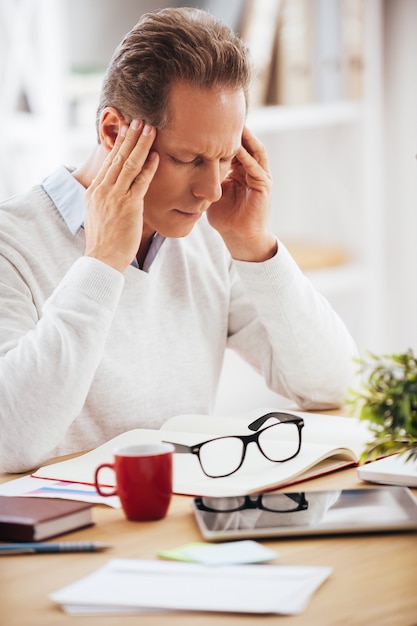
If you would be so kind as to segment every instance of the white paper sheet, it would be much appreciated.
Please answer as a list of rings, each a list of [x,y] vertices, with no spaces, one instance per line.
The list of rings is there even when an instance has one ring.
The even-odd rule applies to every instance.
[[[29,476],[25,476],[12,480],[0,485],[0,495],[11,496],[55,498],[74,500],[88,502],[95,504],[104,504],[113,508],[121,508],[120,499],[116,496],[102,497],[96,490],[94,486],[48,479],[43,479]]]
[[[331,567],[312,567],[261,565],[228,566],[216,567],[190,563],[180,563],[154,560],[112,559],[103,567],[86,577],[52,594],[51,599],[62,606],[65,611],[72,614],[114,614],[152,612],[156,610],[234,612],[268,614],[296,614],[302,612],[315,591],[331,573]]]
[[[411,487],[417,487],[417,460],[407,460],[407,454],[402,455],[396,454],[366,464],[359,467],[357,471],[359,478],[365,481],[391,485],[401,485]]]

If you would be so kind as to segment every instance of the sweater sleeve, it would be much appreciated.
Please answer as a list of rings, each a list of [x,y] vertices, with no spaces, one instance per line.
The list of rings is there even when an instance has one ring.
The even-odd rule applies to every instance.
[[[341,406],[347,389],[355,381],[355,366],[354,359],[357,355],[357,348],[345,325],[324,297],[316,291],[312,284],[299,268],[283,244],[279,242],[278,252],[273,258],[263,263],[233,262],[246,293],[237,297],[232,307],[230,346],[238,352],[263,374],[268,385],[272,390],[293,400],[303,409],[326,409]],[[248,297],[257,314],[251,319],[242,319],[241,297]]]
[[[0,468],[10,472],[25,471],[45,461],[51,451],[63,437],[69,426],[82,409],[95,373],[103,353],[106,340],[123,287],[124,279],[122,274],[93,258],[81,257],[76,261],[44,304],[41,319],[35,320],[29,313],[29,299],[22,289],[11,265],[2,264],[2,291],[3,321],[0,347]],[[51,393],[51,387],[59,389],[59,393]]]

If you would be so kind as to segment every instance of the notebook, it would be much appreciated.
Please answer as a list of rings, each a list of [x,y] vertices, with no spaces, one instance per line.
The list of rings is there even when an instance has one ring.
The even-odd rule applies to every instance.
[[[33,541],[40,541],[93,524],[91,511],[92,505],[88,503],[69,500],[29,497],[0,496],[0,541],[14,541],[18,542]]]

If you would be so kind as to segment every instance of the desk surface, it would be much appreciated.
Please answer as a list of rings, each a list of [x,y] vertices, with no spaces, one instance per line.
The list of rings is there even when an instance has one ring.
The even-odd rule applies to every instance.
[[[125,521],[122,511],[96,505],[93,510],[95,526],[66,535],[64,540],[96,540],[110,543],[113,547],[105,553],[34,555],[0,557],[0,622],[6,626],[55,626],[76,624],[80,626],[121,626],[140,622],[142,626],[168,624],[172,626],[243,625],[276,624],[282,626],[343,626],[411,626],[417,624],[417,601],[416,584],[417,562],[417,535],[413,533],[301,539],[286,539],[267,541],[268,545],[278,551],[282,565],[324,565],[333,567],[333,573],[312,598],[306,610],[297,617],[187,613],[134,616],[104,616],[76,617],[67,615],[48,598],[50,593],[92,572],[113,557],[153,559],[158,550],[174,548],[191,541],[202,541],[190,507],[190,497],[174,496],[167,517],[162,521],[139,523]],[[355,469],[349,469],[299,485],[294,490],[332,489],[365,487],[364,483],[357,480]],[[2,474],[0,482],[13,478]]]

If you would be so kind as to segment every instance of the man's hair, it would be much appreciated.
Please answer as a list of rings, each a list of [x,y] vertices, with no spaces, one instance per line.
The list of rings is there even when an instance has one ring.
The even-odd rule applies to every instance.
[[[108,106],[116,108],[128,124],[136,117],[160,128],[167,124],[169,117],[169,98],[171,85],[180,81],[188,82],[195,87],[213,89],[219,88],[242,89],[247,103],[250,78],[250,66],[247,49],[241,39],[227,26],[205,11],[188,7],[164,9],[156,12],[144,14],[138,23],[124,38],[114,53],[105,75],[97,113],[97,131],[102,110]]]

